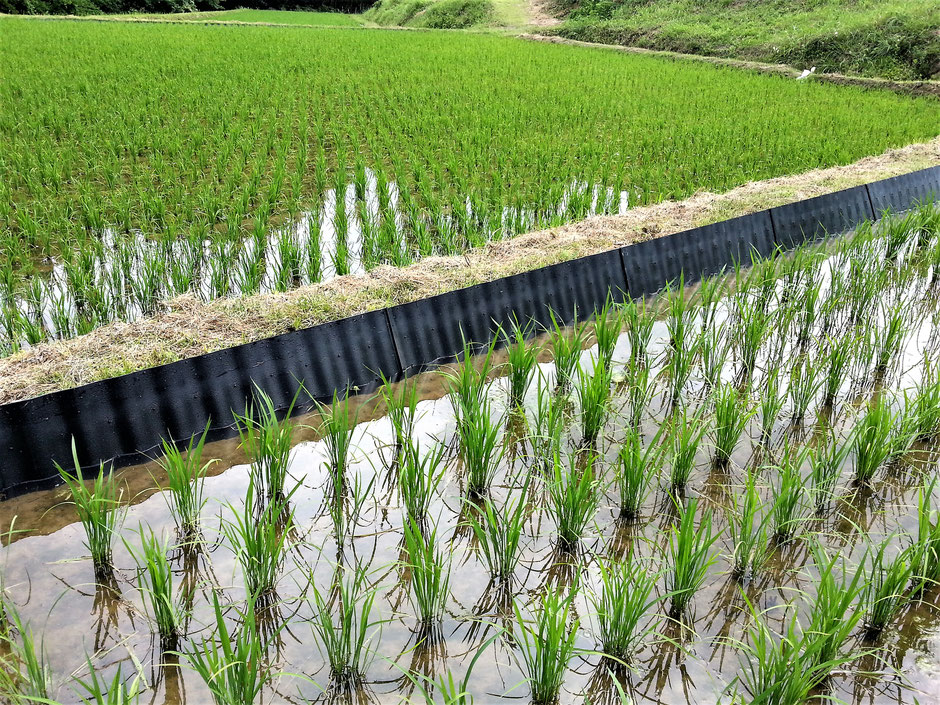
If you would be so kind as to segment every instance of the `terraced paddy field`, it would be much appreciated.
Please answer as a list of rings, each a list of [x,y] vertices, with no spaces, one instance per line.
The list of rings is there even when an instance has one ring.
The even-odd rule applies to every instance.
[[[889,148],[936,137],[940,114],[937,101],[749,74],[729,69],[570,47],[538,45],[490,35],[330,28],[236,27],[1,19],[5,48],[0,57],[0,237],[0,354],[84,333],[108,322],[146,317],[173,296],[191,291],[206,299],[274,291],[438,254],[458,254],[488,241],[598,213],[613,213],[706,189],[719,192],[749,181],[852,161]]]

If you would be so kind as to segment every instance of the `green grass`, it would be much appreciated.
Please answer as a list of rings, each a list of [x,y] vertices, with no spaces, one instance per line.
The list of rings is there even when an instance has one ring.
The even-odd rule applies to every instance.
[[[699,190],[723,191],[745,182],[853,161],[885,149],[935,137],[940,107],[935,101],[744,73],[728,69],[569,47],[531,43],[485,34],[391,32],[372,30],[201,26],[186,24],[51,22],[1,18],[6,47],[0,61],[0,139],[0,348],[4,353],[49,337],[69,337],[159,309],[161,300],[192,290],[205,298],[285,288],[327,276],[326,269],[353,270],[360,249],[352,235],[365,212],[368,218],[362,265],[404,264],[430,254],[457,254],[496,238],[583,217],[592,211],[589,184],[602,188],[601,210],[617,210],[621,190],[634,205],[687,196]],[[277,228],[325,202],[337,184],[356,192],[341,218],[311,220],[322,237],[293,242]],[[43,294],[45,265],[45,256],[61,262],[65,286]],[[329,225],[346,233],[344,249],[321,252]],[[399,187],[397,205],[382,188],[367,207],[370,171],[379,185]],[[41,298],[66,313],[44,326],[36,308]],[[106,252],[119,263],[105,279],[95,275]],[[102,227],[114,227],[114,245],[102,242]]]
[[[940,42],[934,30],[940,23],[940,8],[935,3],[900,0],[770,0],[763,2],[731,3],[720,0],[627,0],[617,3],[606,0],[583,0],[566,4],[573,8],[560,33],[570,38],[691,53],[783,63],[821,70],[909,79],[926,79],[936,70],[940,49]]]

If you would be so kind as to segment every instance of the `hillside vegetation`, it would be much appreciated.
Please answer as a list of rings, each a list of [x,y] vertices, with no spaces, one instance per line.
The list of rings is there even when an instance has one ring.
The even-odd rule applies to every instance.
[[[783,63],[808,68],[815,65],[819,71],[858,74],[908,80],[935,78],[940,70],[940,2],[930,0],[681,0],[561,0],[558,10],[568,21],[551,33],[578,40],[652,48],[681,52]]]
[[[364,13],[364,18],[377,24],[387,26],[402,26],[447,29],[460,29],[491,25],[523,25],[526,19],[519,3],[509,1],[497,2],[490,0],[379,0],[373,7]]]

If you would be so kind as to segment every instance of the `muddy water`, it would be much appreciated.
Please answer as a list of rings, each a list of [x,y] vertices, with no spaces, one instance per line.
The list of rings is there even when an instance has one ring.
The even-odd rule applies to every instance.
[[[464,494],[460,464],[452,458],[430,511],[452,560],[451,594],[439,641],[430,646],[418,643],[407,578],[400,568],[402,511],[395,486],[387,479],[394,434],[380,402],[360,400],[351,472],[374,486],[351,541],[338,553],[325,503],[328,482],[324,443],[316,436],[314,417],[300,419],[289,474],[301,486],[293,498],[298,531],[278,585],[278,601],[267,623],[284,625],[271,642],[267,658],[280,675],[265,692],[264,702],[326,702],[396,703],[420,696],[404,672],[462,676],[478,651],[499,628],[513,630],[505,596],[494,590],[461,520]],[[832,411],[811,405],[804,428],[794,428],[784,406],[768,449],[760,447],[757,420],[752,421],[727,470],[714,467],[707,443],[702,444],[687,494],[701,496],[722,535],[714,546],[716,558],[682,628],[651,611],[662,635],[650,638],[627,672],[615,676],[637,703],[727,703],[721,693],[740,675],[743,656],[734,645],[746,636],[746,596],[778,629],[784,622],[784,605],[794,604],[805,617],[816,570],[807,544],[810,534],[854,569],[870,544],[890,536],[899,549],[917,529],[917,491],[924,476],[936,472],[937,449],[923,446],[898,466],[882,471],[873,490],[859,491],[851,485],[852,457],[846,462],[831,509],[806,521],[801,539],[774,551],[761,573],[741,586],[730,577],[731,544],[726,518],[731,496],[741,494],[747,468],[772,459],[786,436],[812,444],[819,417],[845,435],[869,395],[909,388],[920,380],[922,358],[934,328],[927,315],[908,333],[902,358],[884,390],[858,380],[847,380]],[[80,529],[60,489],[0,503],[0,520],[17,531],[5,550],[5,585],[25,618],[44,639],[48,663],[62,685],[57,696],[65,702],[78,700],[67,683],[70,675],[87,673],[84,653],[105,677],[139,668],[150,687],[144,703],[207,703],[211,696],[196,674],[160,653],[134,584],[134,562],[121,540],[115,545],[116,580],[112,586],[96,586]],[[595,653],[597,624],[587,595],[600,589],[595,557],[630,552],[658,571],[669,564],[663,557],[674,513],[665,492],[666,476],[654,481],[639,520],[627,526],[618,521],[619,498],[612,482],[617,450],[623,436],[626,398],[618,392],[600,444],[599,468],[610,483],[578,555],[558,553],[538,474],[513,594],[524,606],[546,585],[580,584],[577,602],[579,655],[570,664],[560,702],[619,703],[619,691],[606,664]],[[874,645],[854,634],[850,643],[867,653],[834,676],[828,695],[848,703],[940,703],[940,591],[932,590],[905,609]],[[377,591],[373,656],[364,687],[351,695],[330,690],[328,669],[312,635],[308,579],[325,590],[338,562],[367,566]],[[222,459],[207,479],[203,521],[206,545],[197,555],[173,554],[177,578],[198,584],[186,647],[212,633],[211,588],[221,588],[228,603],[239,604],[245,597],[240,570],[220,527],[246,497],[250,471],[235,442],[208,446],[206,455]],[[141,524],[172,538],[173,526],[155,464],[122,471],[128,506],[121,537],[133,547]],[[528,701],[528,691],[510,639],[502,638],[485,647],[469,685],[478,703]],[[454,416],[439,375],[420,376],[417,435],[422,447],[454,443]],[[524,478],[533,473],[526,443],[506,432],[507,455],[493,492],[497,501],[516,494]],[[643,426],[647,440],[655,435],[667,414],[665,396],[654,397]],[[656,373],[660,371],[668,341],[667,327],[658,322],[649,352]],[[693,375],[684,391],[692,409],[704,402],[705,382]],[[496,377],[489,391],[498,414],[505,410],[506,379]],[[614,350],[615,376],[631,354],[625,335]],[[761,468],[761,498],[769,504],[775,470]],[[566,445],[573,449],[581,441],[575,402]],[[554,372],[545,352],[539,369],[550,382]],[[525,404],[530,418],[535,404],[534,383]],[[581,354],[584,367],[597,352],[593,346]],[[736,374],[730,359],[722,375],[729,381]],[[715,318],[720,324],[730,313],[723,305]],[[759,371],[752,388],[762,387]]]

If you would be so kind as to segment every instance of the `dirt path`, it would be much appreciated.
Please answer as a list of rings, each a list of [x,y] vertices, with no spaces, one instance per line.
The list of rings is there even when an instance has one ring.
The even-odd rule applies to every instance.
[[[528,11],[530,19],[530,26],[542,28],[553,27],[561,24],[561,19],[557,17],[551,12],[552,4],[551,0],[528,0]]]
[[[168,302],[164,312],[136,323],[115,323],[73,340],[48,342],[0,360],[0,403],[23,399],[224,348],[359,313],[422,298],[639,241],[930,166],[940,164],[940,136],[930,142],[901,148],[848,165],[746,184],[721,195],[703,192],[681,202],[669,202],[633,209],[623,216],[602,216],[493,243],[458,257],[432,257],[405,268],[382,266],[363,276],[347,276],[281,294],[269,294],[204,303],[189,295]]]

